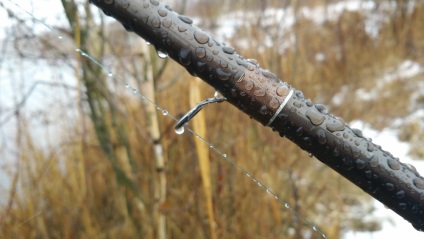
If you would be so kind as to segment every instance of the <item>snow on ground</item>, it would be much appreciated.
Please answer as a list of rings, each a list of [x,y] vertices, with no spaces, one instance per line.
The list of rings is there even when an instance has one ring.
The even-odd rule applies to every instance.
[[[255,26],[260,17],[260,27],[267,30],[263,32],[265,40],[260,44],[270,47],[275,46],[275,37],[279,37],[285,40],[279,43],[279,50],[283,50],[289,47],[293,46],[295,40],[292,31],[297,18],[304,18],[313,21],[320,26],[327,21],[335,21],[345,12],[360,12],[366,17],[364,29],[370,36],[374,38],[378,36],[380,26],[384,23],[390,20],[389,15],[384,13],[394,9],[393,3],[388,1],[382,2],[377,6],[375,1],[371,0],[345,0],[324,6],[320,6],[313,8],[305,7],[301,7],[295,15],[293,7],[281,8],[271,8],[255,11],[233,11],[221,15],[214,20],[214,24],[218,26],[214,32],[218,40],[225,41],[237,35],[237,30],[247,22]],[[246,48],[250,46],[246,39],[238,39],[238,45]],[[194,18],[194,23],[202,26],[202,20],[198,18]],[[412,9],[413,1],[407,6]]]
[[[356,90],[355,94],[357,99],[367,101],[374,100],[380,97],[381,90],[388,84],[396,80],[404,80],[412,78],[424,72],[424,67],[420,64],[416,62],[409,60],[405,60],[398,65],[398,66],[388,69],[383,73],[381,78],[376,80],[376,84],[371,90],[367,90],[362,88]]]
[[[411,224],[395,213],[392,210],[385,208],[383,204],[376,200],[373,203],[376,209],[369,217],[379,218],[382,222],[382,229],[373,233],[365,232],[349,232],[345,234],[345,239],[369,239],[402,238],[409,239],[424,238],[424,232],[420,232],[414,229]],[[399,140],[397,136],[397,130],[392,128],[387,128],[380,131],[373,130],[368,124],[366,124],[361,121],[354,121],[349,125],[353,128],[357,128],[362,130],[365,138],[372,138],[373,142],[383,147],[383,149],[388,151],[400,159],[401,162],[413,165],[422,175],[424,172],[424,160],[415,160],[408,155],[409,149],[409,144]]]

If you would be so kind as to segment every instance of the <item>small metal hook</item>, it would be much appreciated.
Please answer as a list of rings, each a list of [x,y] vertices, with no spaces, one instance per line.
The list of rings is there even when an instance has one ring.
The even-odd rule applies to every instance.
[[[186,124],[206,105],[212,103],[219,103],[223,102],[227,100],[225,97],[219,98],[218,97],[218,93],[216,92],[213,98],[209,98],[199,103],[195,106],[182,117],[177,123],[175,127],[176,130],[178,130],[182,128]]]

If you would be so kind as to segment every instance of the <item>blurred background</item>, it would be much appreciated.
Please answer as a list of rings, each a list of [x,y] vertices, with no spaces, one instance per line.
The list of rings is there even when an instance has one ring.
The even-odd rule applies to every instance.
[[[17,2],[22,8],[56,30],[52,31],[10,1],[0,1],[0,238],[299,238],[318,238],[322,237],[222,156],[188,131],[181,135],[174,133],[175,122],[168,114],[179,118],[196,103],[214,95],[214,89],[194,78],[172,60],[159,58],[155,49],[84,0],[46,0]],[[268,69],[298,89],[315,102],[327,105],[331,113],[375,132],[390,132],[395,142],[388,150],[399,157],[403,156],[422,166],[424,131],[424,0],[278,0],[206,1],[164,1],[178,12],[191,17],[198,26],[235,48],[243,57],[257,59],[262,68]],[[280,137],[227,103],[209,105],[188,126],[245,169],[331,238],[373,238],[388,225],[396,229],[398,225],[376,210],[376,204],[372,198],[289,141]],[[77,50],[82,50],[105,66],[110,75]],[[158,105],[152,104],[132,92],[133,87]],[[407,149],[403,155],[396,155],[397,148]],[[414,230],[411,226],[402,233]]]

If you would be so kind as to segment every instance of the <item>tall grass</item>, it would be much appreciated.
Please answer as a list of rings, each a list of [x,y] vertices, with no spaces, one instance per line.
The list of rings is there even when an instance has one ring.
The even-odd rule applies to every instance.
[[[153,140],[149,135],[147,111],[140,100],[125,92],[122,85],[99,76],[103,84],[115,89],[113,100],[116,112],[105,112],[104,126],[109,132],[110,149],[116,154],[117,164],[133,183],[136,191],[117,180],[114,165],[107,160],[107,153],[100,143],[93,119],[85,105],[73,110],[78,116],[78,123],[65,118],[59,120],[69,123],[56,133],[59,139],[53,147],[45,149],[40,147],[27,124],[31,119],[23,117],[19,119],[19,141],[14,142],[20,153],[15,159],[19,169],[9,176],[17,179],[10,189],[2,193],[9,203],[0,207],[0,238],[154,238],[158,236],[154,218],[157,212],[166,217],[166,233],[169,238],[319,238],[310,227],[302,224],[292,213],[214,151],[207,152],[192,134],[175,135],[173,128],[175,122],[167,117],[159,117],[160,143],[163,148],[166,180],[166,198],[158,202],[155,196],[157,173]],[[330,21],[320,25],[299,15],[294,29],[296,45],[283,51],[275,50],[286,39],[277,36],[273,39],[273,46],[237,50],[245,57],[258,59],[262,67],[269,69],[301,90],[316,102],[329,105],[333,114],[341,116],[347,120],[362,119],[377,127],[387,126],[394,118],[408,115],[408,96],[410,89],[419,79],[412,80],[407,84],[392,84],[383,89],[386,94],[373,101],[361,101],[354,92],[361,88],[372,90],[383,71],[408,59],[423,64],[424,40],[424,3],[416,2],[412,12],[405,12],[400,8],[387,12],[390,21],[384,23],[377,38],[370,37],[364,29],[365,17],[361,12],[345,12],[334,22]],[[200,132],[206,130],[208,140],[284,199],[302,215],[317,225],[331,238],[340,238],[346,228],[372,231],[379,228],[378,222],[364,223],[361,218],[373,210],[360,205],[366,205],[371,198],[291,143],[253,121],[228,104],[213,104],[203,109],[205,126],[194,127]],[[174,115],[181,115],[190,109],[188,83],[196,81],[178,65],[169,61],[164,67],[163,74],[158,74],[165,60],[154,58],[151,63],[157,89],[156,102]],[[134,45],[134,51],[126,51],[130,47],[122,40],[131,38],[123,31],[106,36],[105,52],[119,62],[116,73],[132,78],[134,82],[142,81],[144,68],[140,67],[143,57]],[[229,44],[237,46],[237,39],[248,39],[253,44],[260,45],[262,33],[255,23],[245,22],[236,38],[229,40]],[[236,6],[229,4],[211,6],[204,15],[220,13],[223,6],[228,13],[233,8],[248,11],[254,8],[246,2]],[[344,86],[349,87],[340,106],[331,100]],[[213,90],[205,85],[199,85],[199,93],[205,98],[213,95]],[[214,15],[203,19],[205,26],[212,26]],[[279,1],[265,1],[265,7],[278,5]],[[351,213],[351,207],[359,208],[357,216]],[[82,65],[77,65],[74,70],[79,76]],[[287,1],[284,5],[293,7],[296,1]],[[317,53],[326,56],[323,60],[316,60]],[[125,142],[122,142],[121,130],[126,131]],[[197,7],[206,11],[200,1]],[[204,180],[210,176],[210,185]]]

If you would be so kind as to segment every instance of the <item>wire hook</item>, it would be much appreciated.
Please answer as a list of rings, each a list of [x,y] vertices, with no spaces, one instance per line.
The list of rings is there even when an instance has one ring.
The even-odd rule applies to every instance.
[[[218,98],[218,92],[215,92],[214,96],[213,98],[209,98],[199,103],[195,106],[182,117],[177,123],[175,127],[175,130],[180,130],[185,125],[206,105],[212,103],[219,103],[223,102],[227,100],[227,98],[223,97],[222,98]]]

